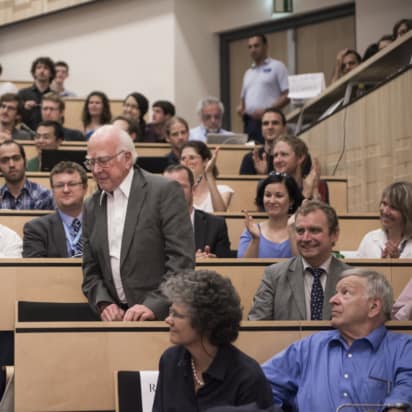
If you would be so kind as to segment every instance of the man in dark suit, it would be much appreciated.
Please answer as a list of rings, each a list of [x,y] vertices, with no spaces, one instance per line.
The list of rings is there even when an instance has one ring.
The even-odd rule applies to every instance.
[[[335,294],[336,286],[340,273],[350,267],[332,256],[332,249],[338,239],[339,232],[338,219],[335,211],[330,206],[318,201],[308,201],[297,210],[295,217],[295,229],[296,245],[300,255],[283,262],[272,265],[265,269],[264,276],[254,298],[253,306],[249,314],[249,320],[329,320],[331,316],[331,309],[328,300]]]
[[[168,178],[177,181],[183,189],[194,229],[196,252],[196,258],[218,257],[223,258],[232,256],[226,223],[223,217],[216,216],[194,208],[193,205],[193,193],[195,189],[194,178],[192,171],[184,165],[171,165],[165,170],[164,175]]]
[[[64,161],[57,164],[52,170],[50,174],[50,181],[57,210],[55,213],[37,218],[30,221],[24,225],[23,250],[23,257],[78,257],[82,255],[82,216],[83,200],[87,193],[87,175],[84,169],[79,165],[73,162]]]
[[[106,125],[96,130],[88,142],[87,157],[86,164],[91,171],[100,189],[85,203],[84,220],[83,290],[93,309],[99,313],[103,321],[137,321],[163,319],[168,315],[169,304],[159,290],[159,286],[162,281],[182,270],[194,268],[194,245],[192,229],[183,194],[178,184],[162,177],[150,174],[134,165],[137,157],[133,142],[128,134],[116,126]]]

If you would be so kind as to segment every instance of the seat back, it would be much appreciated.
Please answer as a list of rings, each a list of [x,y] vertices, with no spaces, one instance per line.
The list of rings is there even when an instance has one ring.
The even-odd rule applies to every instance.
[[[151,412],[152,410],[154,398],[158,375],[158,371],[117,371],[115,375],[115,386],[116,408],[116,412]]]

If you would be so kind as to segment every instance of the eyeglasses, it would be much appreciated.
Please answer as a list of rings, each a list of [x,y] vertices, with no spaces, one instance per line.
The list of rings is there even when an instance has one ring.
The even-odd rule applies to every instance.
[[[0,105],[0,108],[4,110],[17,111],[17,107],[8,105],[3,103],[3,104]]]
[[[220,119],[222,118],[222,114],[204,114],[203,117],[205,120],[209,120],[213,118],[216,119]]]
[[[69,182],[65,183],[63,182],[59,182],[57,183],[52,185],[52,188],[56,190],[63,190],[66,186],[70,189],[72,189],[76,187],[76,186],[83,185],[83,183],[81,182]]]
[[[86,168],[90,171],[94,168],[96,164],[100,167],[103,168],[108,168],[110,165],[110,161],[112,160],[119,155],[125,152],[126,151],[122,150],[121,151],[111,156],[106,156],[86,159],[83,163]]]
[[[182,319],[189,318],[189,315],[183,314],[180,313],[173,309],[170,309],[169,312],[169,317],[175,318],[178,319]]]
[[[11,159],[13,162],[17,162],[21,160],[22,159],[22,155],[18,154],[15,155],[7,157],[1,157],[0,159],[0,163],[4,165],[10,162]]]

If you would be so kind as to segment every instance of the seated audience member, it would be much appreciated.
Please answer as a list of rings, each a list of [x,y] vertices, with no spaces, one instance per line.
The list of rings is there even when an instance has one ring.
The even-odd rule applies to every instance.
[[[197,209],[193,208],[193,196],[196,190],[193,173],[188,167],[179,164],[170,166],[164,171],[164,176],[170,179],[177,181],[183,189],[194,230],[196,253],[196,259],[207,258],[226,258],[231,257],[230,244],[226,223],[223,217],[213,215]]]
[[[65,103],[62,97],[61,97],[55,93],[48,93],[43,96],[41,106],[41,113],[43,121],[53,121],[57,122],[61,124],[63,129],[63,139],[66,141],[84,141],[85,138],[80,130],[63,127],[64,121]]]
[[[34,140],[37,151],[37,155],[29,160],[27,164],[27,171],[41,171],[41,156],[42,150],[54,150],[58,149],[63,140],[63,129],[59,122],[47,120],[39,123]]]
[[[51,89],[55,92],[62,97],[74,97],[77,95],[71,91],[66,89],[64,83],[67,79],[69,75],[69,67],[67,63],[63,61],[56,61],[54,67],[55,65],[55,70],[56,74],[51,84]]]
[[[116,116],[112,121],[113,125],[118,127],[127,132],[133,141],[137,141],[138,140],[139,132],[139,126],[137,122],[133,119],[132,118],[120,115],[121,116]]]
[[[360,244],[357,253],[357,258],[412,258],[412,183],[408,182],[395,182],[384,189],[381,199],[379,208],[381,227],[366,234]]]
[[[386,47],[387,46],[392,43],[393,39],[392,35],[390,34],[386,34],[388,35],[384,35],[379,39],[378,43],[378,47],[379,51]]]
[[[222,129],[222,123],[224,112],[224,107],[222,102],[217,97],[207,97],[198,102],[197,111],[201,124],[198,126],[190,130],[189,140],[199,140],[207,144],[207,137],[208,133],[228,135],[233,134],[229,131]]]
[[[273,170],[273,147],[278,137],[285,133],[287,128],[286,119],[283,113],[280,109],[270,108],[264,111],[262,117],[262,134],[264,142],[263,146],[256,147],[252,152],[246,154],[243,158],[240,168],[239,174],[248,174],[252,175],[259,174],[267,174]]]
[[[406,33],[410,30],[412,29],[412,19],[402,19],[396,23],[393,28],[393,39],[395,40]]]
[[[0,96],[0,141],[11,140],[31,140],[31,134],[27,131],[16,128],[21,118],[23,104],[21,100],[17,94],[7,93]]]
[[[23,146],[13,140],[8,140],[0,143],[0,170],[6,183],[0,189],[0,209],[25,210],[50,210],[54,209],[52,195],[49,190],[34,182],[27,180],[25,175],[26,165],[26,155]]]
[[[165,142],[165,127],[167,122],[171,117],[175,116],[175,106],[171,102],[167,101],[160,100],[153,103],[152,108],[152,122],[146,125],[145,134],[143,138],[143,142]]]
[[[17,233],[5,226],[0,224],[0,258],[18,258],[22,257],[22,241],[20,237]]]
[[[259,408],[267,408],[273,404],[269,385],[256,361],[237,349],[232,343],[238,337],[242,315],[239,296],[230,280],[212,271],[200,270],[180,273],[168,279],[162,286],[162,292],[172,304],[166,322],[170,328],[170,341],[174,345],[162,354],[159,364],[159,372],[153,408],[153,412],[180,411],[205,411],[209,408],[226,405],[238,406],[255,402]]]
[[[180,163],[191,169],[195,178],[196,187],[196,191],[194,195],[194,207],[209,213],[216,212],[224,212],[228,209],[234,190],[226,185],[217,185],[216,180],[218,173],[216,162],[219,148],[216,148],[213,155],[205,143],[198,141],[189,141],[183,147],[181,152]]]
[[[106,94],[100,91],[92,91],[87,97],[83,107],[82,114],[83,132],[87,141],[95,130],[101,126],[110,123],[112,117],[109,99]]]
[[[320,166],[318,160],[314,157],[313,163],[306,144],[301,138],[287,136],[280,136],[275,143],[273,151],[273,157],[274,171],[286,174],[293,177],[298,185],[305,199],[314,200],[321,200],[326,203],[329,203],[329,196],[327,182],[320,180]]]
[[[350,267],[332,256],[332,250],[338,239],[339,232],[338,219],[335,210],[324,203],[316,201],[307,201],[296,211],[294,239],[299,255],[286,261],[272,265],[265,269],[264,276],[254,298],[253,306],[249,314],[249,320],[330,320],[331,312],[328,302],[334,292],[340,273]]]
[[[302,201],[302,195],[294,179],[286,175],[273,172],[265,179],[258,184],[255,202],[258,208],[265,211],[268,215],[268,219],[261,223],[255,223],[253,218],[245,210],[245,229],[241,235],[237,255],[238,257],[255,258],[290,258],[293,254],[292,245],[289,237],[288,224],[289,215],[294,213],[300,205]]]
[[[263,364],[262,368],[272,387],[272,393],[275,404],[289,411],[336,411],[342,403],[349,406],[342,410],[370,410],[370,404],[380,404],[381,408],[372,407],[373,410],[394,412],[410,410],[412,403],[412,336],[388,331],[383,324],[390,319],[393,300],[392,288],[384,275],[370,270],[350,269],[343,272],[336,287],[336,293],[330,300],[332,311],[331,323],[336,329],[317,333],[296,342]],[[356,407],[357,404],[365,404],[364,408]]]
[[[332,83],[336,81],[348,73],[356,67],[359,66],[362,61],[361,57],[355,50],[351,49],[345,48],[337,54],[335,66],[331,82]]]
[[[374,55],[380,50],[378,44],[376,43],[371,43],[366,49],[362,58],[362,62],[366,61],[368,59]]]
[[[50,85],[55,76],[55,71],[54,62],[48,57],[39,57],[33,61],[31,68],[31,73],[34,79],[33,85],[27,88],[22,89],[17,93],[22,100],[24,109],[23,112],[22,120],[31,130],[35,131],[41,119],[41,113],[40,106],[43,95],[51,91]]]
[[[180,164],[180,156],[182,148],[189,138],[189,129],[188,124],[184,118],[178,117],[172,117],[166,124],[165,130],[166,140],[171,146],[171,151],[167,155],[169,165],[176,164]]]
[[[145,116],[148,110],[149,103],[146,97],[142,93],[134,92],[129,94],[126,98],[123,103],[123,115],[133,120],[138,123],[137,141],[142,141],[144,136],[146,127]]]
[[[412,276],[409,281],[394,304],[392,310],[392,316],[394,320],[412,320]]]
[[[0,84],[0,97],[5,94],[8,93],[17,94],[18,92],[18,88],[13,83],[9,82],[5,82],[1,81]],[[0,77],[1,77],[3,70],[3,68],[1,64],[0,65]]]
[[[50,182],[57,211],[54,213],[31,220],[24,225],[23,248],[23,257],[53,257],[57,258],[70,257],[81,257],[83,252],[82,229],[82,211],[84,198],[87,193],[87,175],[83,167],[74,162],[64,161],[57,164],[50,173]]]

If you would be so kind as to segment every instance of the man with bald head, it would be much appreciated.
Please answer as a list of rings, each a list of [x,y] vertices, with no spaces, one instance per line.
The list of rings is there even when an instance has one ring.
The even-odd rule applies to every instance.
[[[194,241],[191,223],[182,191],[178,183],[159,176],[151,175],[134,164],[137,157],[133,143],[129,135],[118,127],[107,125],[97,129],[88,142],[86,165],[92,173],[100,189],[91,198],[86,204],[84,212],[83,290],[93,309],[98,312],[104,321],[128,321],[161,320],[168,315],[168,303],[161,294],[158,288],[162,281],[178,272],[194,268]]]

